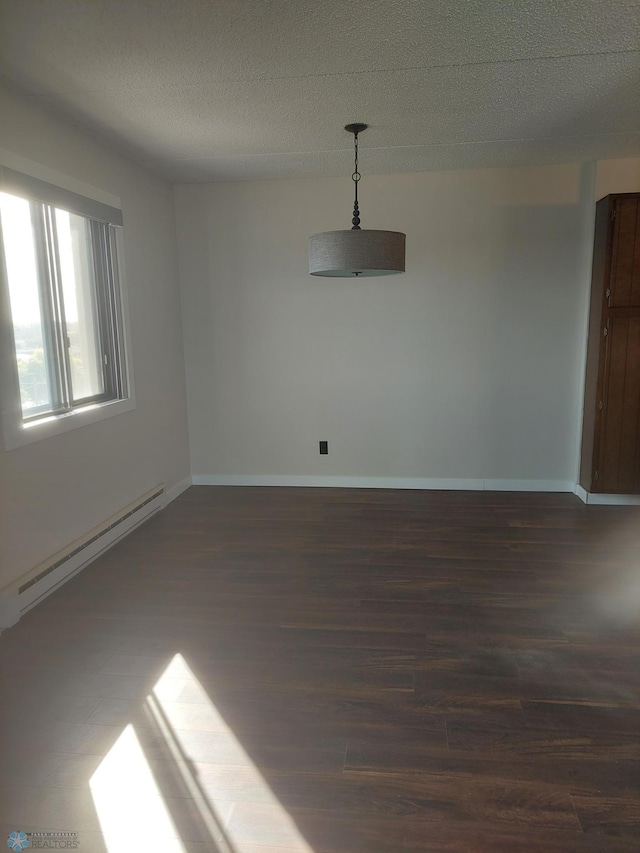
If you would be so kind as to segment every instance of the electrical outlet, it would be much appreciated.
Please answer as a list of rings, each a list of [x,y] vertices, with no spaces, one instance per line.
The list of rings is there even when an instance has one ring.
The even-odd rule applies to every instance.
[[[319,451],[320,455],[328,455],[328,441],[321,441],[323,440],[319,441]]]

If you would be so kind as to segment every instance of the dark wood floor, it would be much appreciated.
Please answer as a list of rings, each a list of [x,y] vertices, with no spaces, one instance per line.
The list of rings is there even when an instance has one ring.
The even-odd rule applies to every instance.
[[[78,831],[81,851],[232,851],[236,853],[415,853],[419,851],[541,851],[639,851],[640,842],[640,508],[585,507],[574,496],[489,493],[199,487],[188,492],[58,591],[0,638],[4,716],[2,831]]]

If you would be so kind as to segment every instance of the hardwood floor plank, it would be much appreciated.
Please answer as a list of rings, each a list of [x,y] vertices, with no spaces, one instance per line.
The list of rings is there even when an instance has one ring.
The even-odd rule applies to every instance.
[[[437,824],[412,822],[404,831],[402,853],[517,853],[584,853],[636,853],[637,847],[635,840],[626,839],[606,838],[606,847],[602,847],[602,838],[595,837],[569,831],[545,829],[532,832],[519,827],[517,823],[488,827],[485,822],[469,822],[452,827],[449,823]]]
[[[518,821],[527,826],[550,826],[578,830],[577,820],[569,795],[556,788],[488,778],[472,779],[468,776],[422,773],[345,771],[341,780],[306,777],[288,789],[276,783],[275,788],[281,802],[289,808],[319,808],[356,814],[384,814],[418,818],[430,822],[479,820],[502,822]]]
[[[593,795],[573,795],[573,800],[580,823],[585,832],[589,834],[600,834],[618,836],[626,835],[640,837],[640,800],[636,797],[632,798],[612,797]],[[603,845],[609,843],[603,840]]]
[[[603,758],[609,756],[613,759],[618,758],[640,760],[640,733],[624,733],[595,731],[581,732],[526,728],[507,728],[496,726],[478,726],[471,723],[452,722],[446,726],[450,748],[466,750],[483,750],[521,755],[551,757],[559,761],[569,757]]]
[[[626,732],[630,734],[640,735],[640,708],[619,707],[614,705],[598,704],[580,704],[568,702],[540,702],[526,700],[522,704],[527,724],[535,728],[586,732],[590,731],[615,732]]]
[[[537,783],[573,793],[598,794],[604,789],[621,796],[640,795],[640,769],[636,759],[611,761],[606,755],[595,759],[578,754],[558,760],[554,755],[537,755],[533,761],[529,754],[497,752],[490,749],[471,751],[443,748],[438,743],[430,743],[417,731],[411,735],[405,732],[402,739],[394,737],[394,732],[389,732],[387,738],[376,740],[363,733],[349,737],[344,767],[345,772],[424,774],[459,780],[465,784],[474,780],[481,780],[516,784],[526,782]]]

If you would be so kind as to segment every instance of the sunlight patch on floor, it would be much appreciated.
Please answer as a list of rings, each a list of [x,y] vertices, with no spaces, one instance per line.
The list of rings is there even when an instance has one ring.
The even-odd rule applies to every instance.
[[[125,729],[93,775],[89,784],[107,848],[110,853],[118,853],[140,848],[139,839],[144,838],[145,845],[149,846],[153,843],[161,843],[163,853],[185,853],[186,849],[178,837],[178,833],[148,764],[133,726],[129,724]]]
[[[212,842],[219,853],[249,853],[261,845],[287,853],[313,853],[291,817],[279,801],[183,657],[176,653],[148,697],[143,710],[158,743],[152,754],[163,756],[149,765],[132,724],[128,726],[91,779],[90,785],[109,853],[133,849],[125,842],[141,832],[148,841],[147,828],[153,827],[153,838],[163,838],[162,850],[168,853],[186,853],[190,842],[182,842],[161,791],[164,785],[171,784],[171,808],[178,802],[192,806],[188,835]]]
[[[273,793],[232,730],[220,713],[182,655],[176,654],[156,685],[147,703],[172,751],[177,767],[188,769],[184,781],[196,803],[205,804],[214,812],[217,824],[224,827],[224,836],[234,853],[243,853],[243,849],[258,844],[279,845],[289,853],[313,853],[292,819]]]

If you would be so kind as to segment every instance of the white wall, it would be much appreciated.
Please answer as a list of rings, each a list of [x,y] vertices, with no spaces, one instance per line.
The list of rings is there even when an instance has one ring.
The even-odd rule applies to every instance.
[[[308,275],[307,240],[311,233],[350,226],[351,184],[348,178],[183,186],[175,189],[187,376],[192,473],[230,478],[293,475],[575,481],[580,413],[594,169],[566,166],[364,177],[360,187],[363,226],[407,232],[407,275],[353,280],[315,278]],[[329,440],[329,456],[318,456],[319,439]]]
[[[598,161],[596,171],[594,199],[598,200],[608,194],[632,192],[640,192],[640,158],[623,158]]]
[[[133,365],[137,403],[136,410],[11,451],[0,449],[0,588],[30,571],[37,564],[161,481],[172,487],[189,476],[184,370],[175,242],[173,195],[171,187],[72,126],[40,110],[32,100],[0,88],[0,147],[121,198],[125,227],[125,259],[133,349]]]

